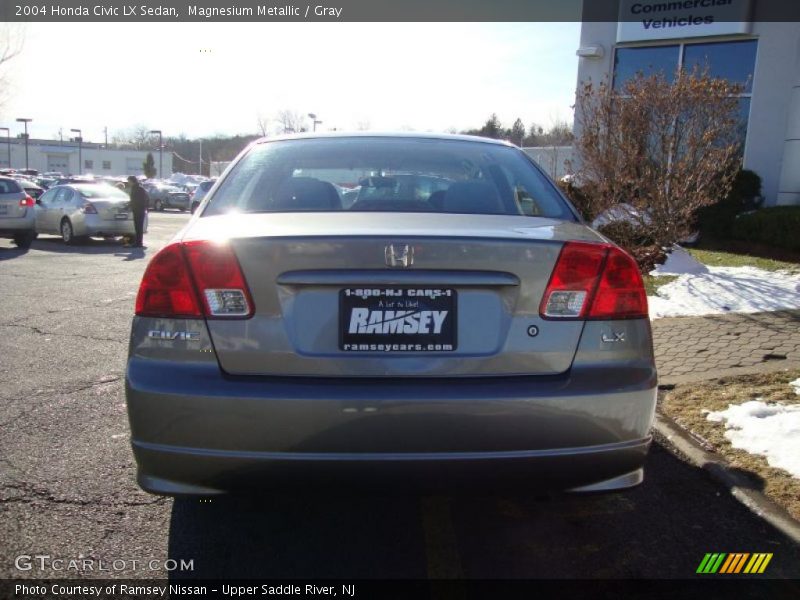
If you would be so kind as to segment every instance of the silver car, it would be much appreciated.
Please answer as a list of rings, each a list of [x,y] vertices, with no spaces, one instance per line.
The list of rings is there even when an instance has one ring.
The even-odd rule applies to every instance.
[[[11,238],[19,248],[29,248],[36,237],[34,217],[34,199],[25,191],[20,183],[9,177],[0,177],[0,237]]]
[[[77,184],[55,186],[46,191],[36,202],[36,233],[60,235],[65,243],[73,244],[91,236],[111,238],[118,236],[130,236],[135,235],[133,216],[129,208],[129,196],[114,186],[101,183],[75,183]]]
[[[149,207],[156,211],[161,211],[167,208],[176,208],[182,211],[186,211],[190,209],[191,202],[189,193],[172,185],[161,183],[145,183],[144,187],[148,194],[149,200]]]
[[[256,141],[241,154],[184,230],[149,262],[137,296],[126,375],[126,394],[139,486],[153,493],[210,495],[255,485],[277,488],[294,481],[353,482],[459,481],[480,488],[498,480],[576,491],[618,490],[641,483],[656,400],[656,377],[646,296],[634,259],[587,226],[553,184],[520,149],[503,142],[461,135],[305,135]],[[360,184],[359,197],[345,210],[336,189]]]

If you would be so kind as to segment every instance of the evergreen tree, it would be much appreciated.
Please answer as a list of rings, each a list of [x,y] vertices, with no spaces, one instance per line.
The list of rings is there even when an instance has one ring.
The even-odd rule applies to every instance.
[[[143,169],[144,173],[147,178],[152,178],[156,176],[157,172],[155,165],[154,160],[152,153],[148,153],[145,160],[143,164]]]
[[[510,137],[512,142],[521,146],[523,143],[526,133],[526,129],[521,119],[517,118],[512,127],[510,131]]]

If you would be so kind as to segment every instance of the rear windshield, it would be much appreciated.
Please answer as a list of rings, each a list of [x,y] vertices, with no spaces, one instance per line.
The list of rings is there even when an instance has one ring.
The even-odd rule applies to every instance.
[[[412,138],[379,138],[360,137],[287,140],[255,145],[234,167],[211,199],[203,216],[233,212],[362,211],[433,212],[538,216],[574,220],[574,215],[550,182],[518,148],[472,141]]]
[[[0,194],[14,193],[18,193],[22,191],[19,185],[15,181],[11,180],[4,179],[0,179]]]
[[[93,185],[85,184],[74,186],[84,198],[102,198],[123,200],[128,199],[128,195],[117,188],[113,186],[105,184],[97,184]]]

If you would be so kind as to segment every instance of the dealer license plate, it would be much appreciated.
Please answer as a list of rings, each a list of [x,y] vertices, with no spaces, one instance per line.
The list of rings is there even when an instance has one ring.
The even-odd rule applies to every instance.
[[[339,291],[339,308],[340,350],[351,352],[450,352],[456,350],[457,294],[453,288],[382,287],[378,288],[346,288]]]

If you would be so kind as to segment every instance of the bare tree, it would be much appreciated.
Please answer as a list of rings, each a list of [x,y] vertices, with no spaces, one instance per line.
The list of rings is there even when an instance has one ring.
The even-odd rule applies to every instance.
[[[257,130],[260,136],[264,137],[269,135],[269,119],[265,116],[263,114],[259,113],[257,117]]]
[[[279,133],[296,133],[306,131],[307,129],[305,117],[295,110],[285,109],[278,112],[275,118],[278,126],[277,128]]]
[[[10,61],[20,53],[22,49],[24,40],[23,32],[18,25],[9,23],[0,23],[0,110],[7,101],[10,87],[9,66]]]
[[[606,83],[583,82],[577,91],[576,110],[579,133],[574,145],[577,164],[576,179],[583,188],[589,204],[587,211],[592,217],[615,205],[625,205],[626,221],[634,225],[638,235],[662,247],[676,243],[692,234],[697,210],[718,201],[729,192],[735,173],[741,161],[741,122],[737,96],[744,86],[710,76],[707,70],[694,69],[690,72],[679,70],[670,83],[663,74],[634,76],[621,90],[614,90]]]

